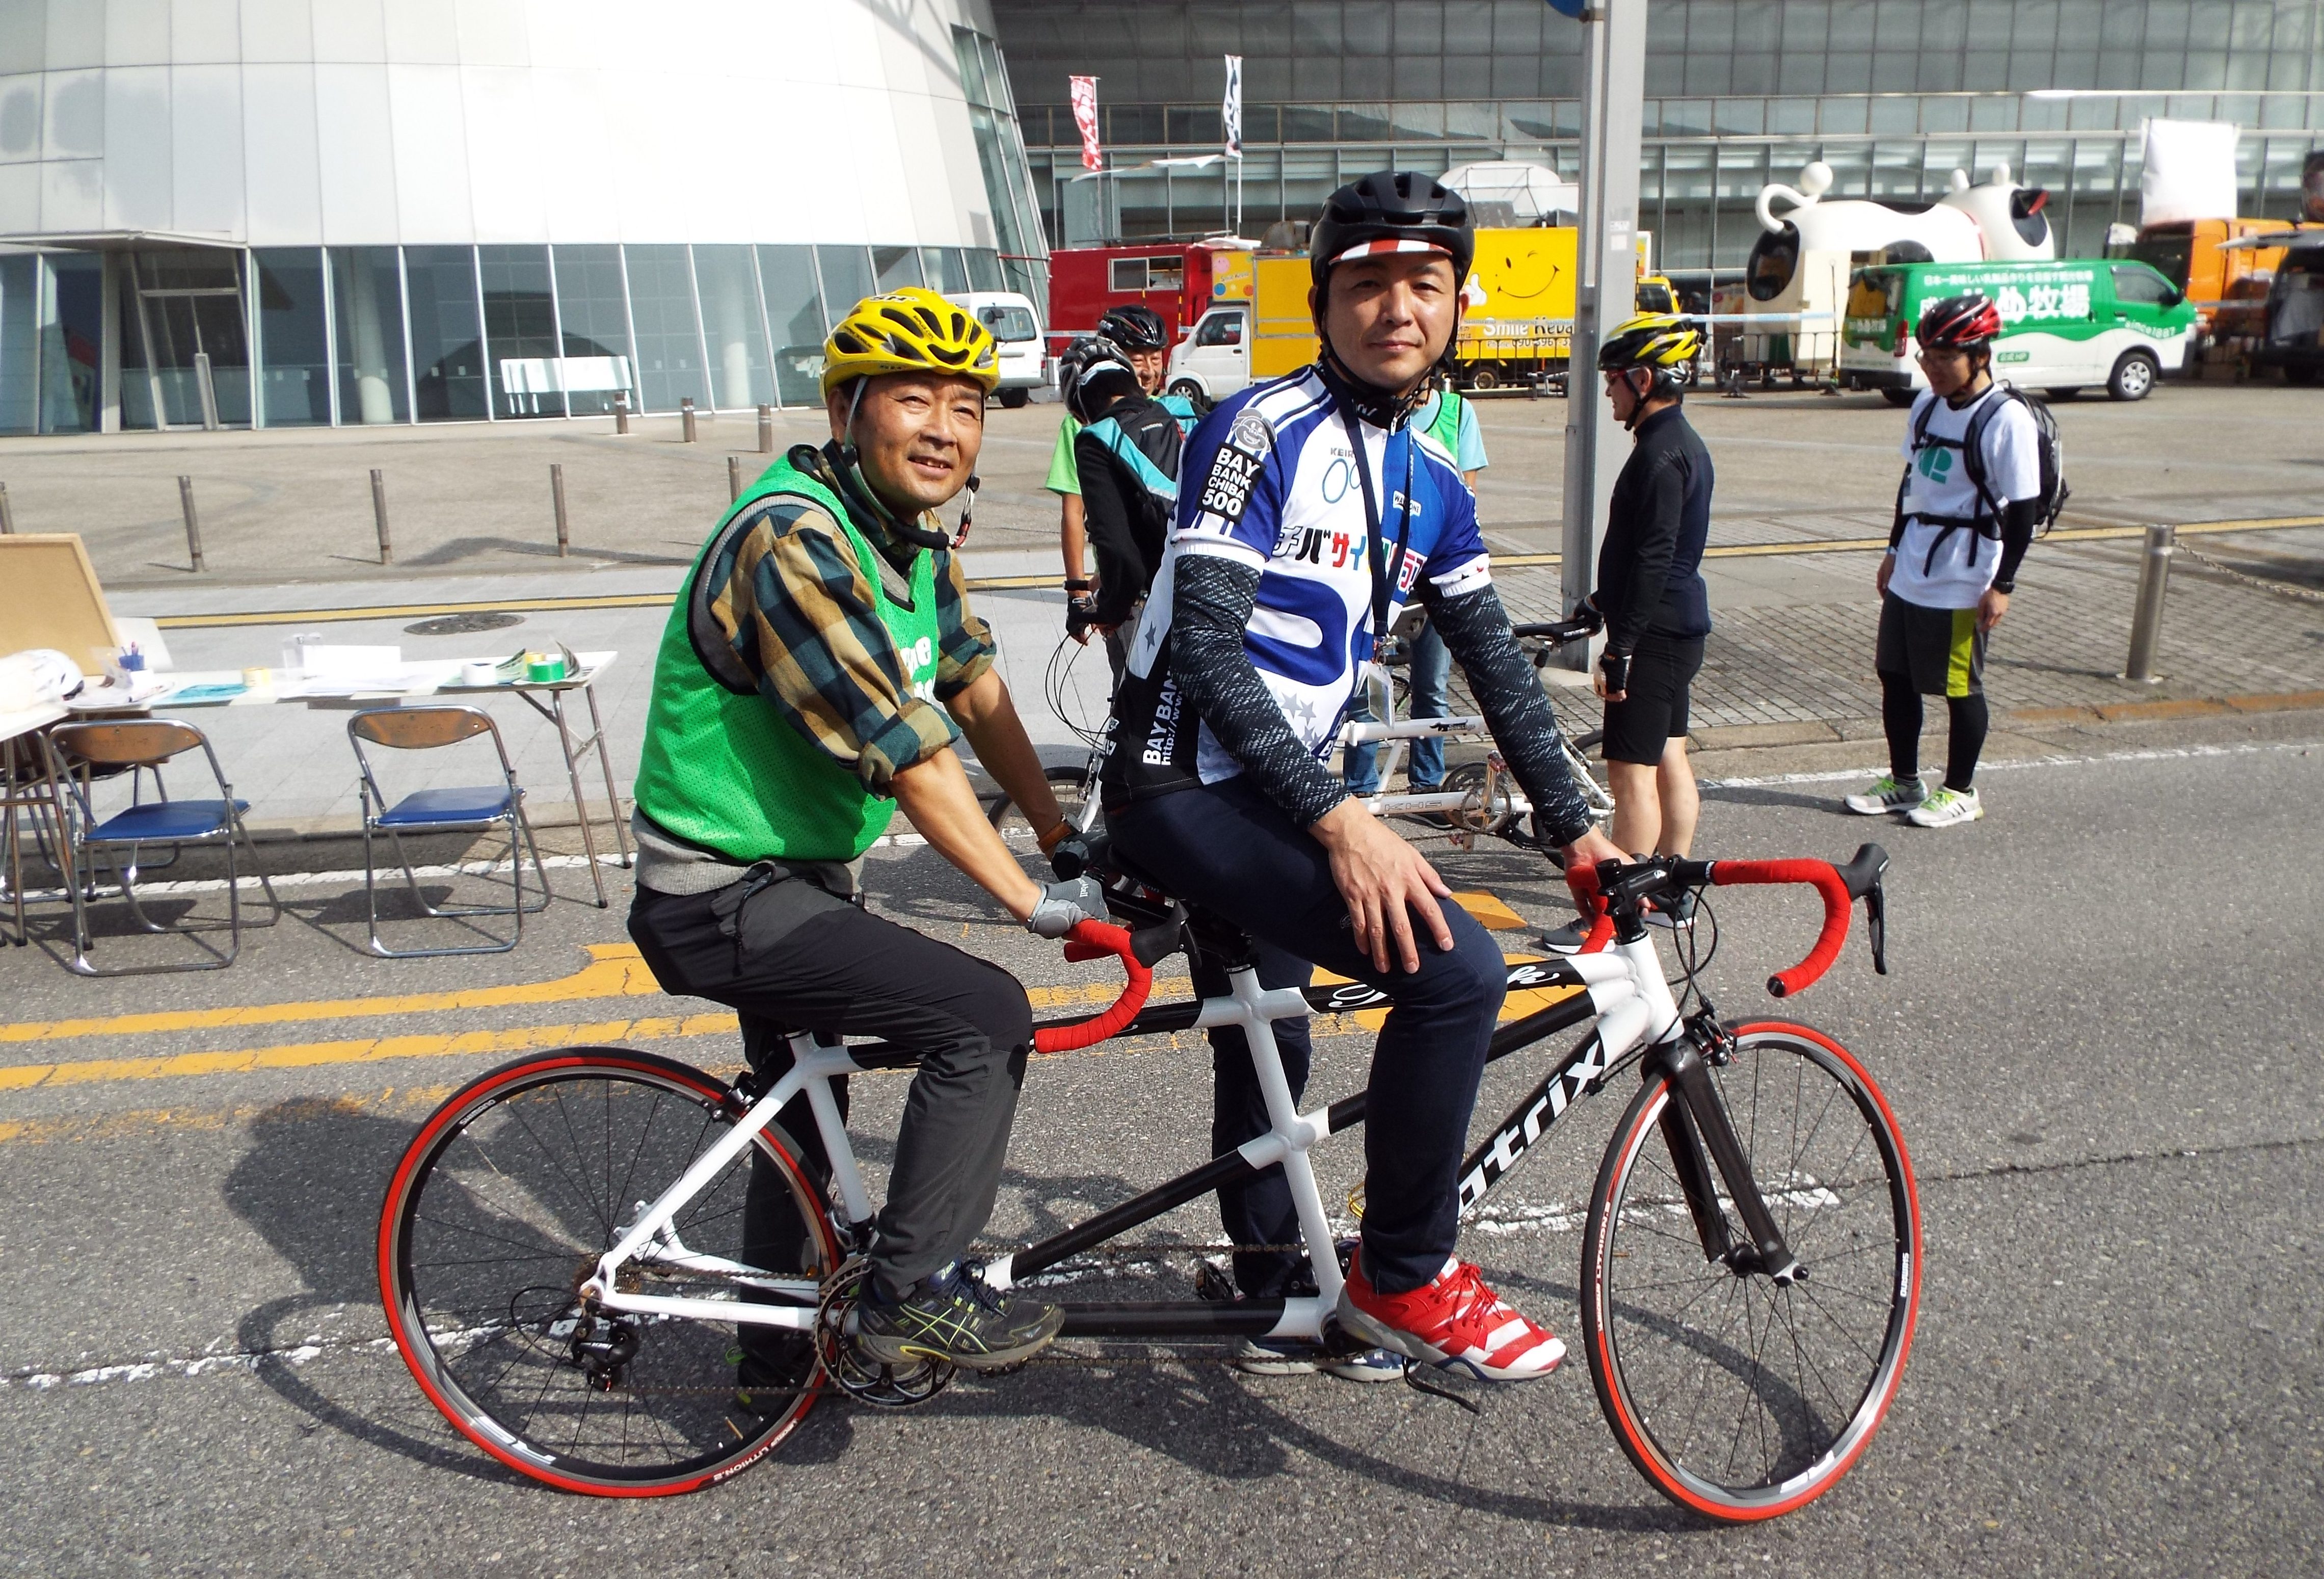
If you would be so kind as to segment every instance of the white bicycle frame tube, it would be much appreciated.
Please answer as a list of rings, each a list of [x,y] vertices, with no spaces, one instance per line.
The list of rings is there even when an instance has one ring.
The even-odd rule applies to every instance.
[[[806,1091],[844,1207],[852,1222],[866,1223],[873,1214],[830,1083],[833,1078],[863,1071],[843,1046],[823,1044],[802,1033],[789,1038],[793,1067],[650,1205],[600,1259],[595,1273],[577,1291],[606,1309],[661,1317],[812,1330],[820,1288],[810,1279],[769,1278],[747,1265],[686,1251],[670,1226],[679,1212],[752,1143],[792,1097]],[[1318,1294],[1287,1299],[1271,1337],[1319,1339],[1343,1283],[1332,1228],[1307,1152],[1329,1133],[1326,1108],[1298,1112],[1272,1030],[1273,1021],[1313,1012],[1303,993],[1288,989],[1261,990],[1253,967],[1231,970],[1229,996],[1204,1001],[1194,1029],[1234,1026],[1243,1030],[1271,1126],[1239,1150],[1255,1168],[1279,1162],[1290,1190]],[[1595,1009],[1600,1067],[1609,1067],[1640,1043],[1667,1041],[1679,1034],[1679,1015],[1653,940],[1649,937],[1569,960]],[[737,1284],[794,1297],[796,1306],[625,1292],[617,1288],[619,1270],[650,1246],[675,1247],[678,1253],[656,1253],[651,1263],[731,1276]],[[999,1291],[1014,1287],[1009,1256],[985,1263],[983,1279]]]

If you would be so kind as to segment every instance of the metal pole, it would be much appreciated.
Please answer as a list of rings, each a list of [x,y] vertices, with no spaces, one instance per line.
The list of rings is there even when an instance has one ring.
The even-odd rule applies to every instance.
[[[221,428],[209,356],[207,352],[198,351],[192,359],[202,424],[205,430],[217,431]]]
[[[739,456],[730,454],[727,460],[728,479],[730,485],[730,504],[740,498],[742,488],[742,479]]]
[[[690,444],[696,441],[696,411],[693,398],[689,396],[681,399],[682,441]]]
[[[369,473],[381,565],[392,564],[392,558],[388,513],[383,471],[374,467]]]
[[[5,483],[0,483],[0,535],[14,535],[13,511]]]
[[[188,545],[192,569],[197,573],[204,572],[206,568],[190,476],[180,475],[178,479]]]
[[[558,555],[561,558],[569,557],[569,528],[566,491],[561,463],[552,463],[549,467],[555,520]]]
[[[1596,355],[1608,329],[1631,314],[1635,307],[1637,208],[1639,177],[1647,0],[1600,0],[1583,13],[1584,51],[1576,304],[1568,366],[1560,604],[1568,614],[1592,587],[1598,528],[1628,444],[1597,386]],[[1567,661],[1587,667],[1588,649],[1577,646]]]
[[[2165,524],[2147,526],[2125,679],[2154,684],[2158,678],[2153,671],[2164,603],[2170,566],[2175,545],[2175,526]]]
[[[774,429],[771,406],[761,403],[757,408],[758,454],[768,455],[774,453]]]
[[[626,391],[615,391],[613,397],[613,403],[617,434],[626,435],[630,430],[630,411]]]

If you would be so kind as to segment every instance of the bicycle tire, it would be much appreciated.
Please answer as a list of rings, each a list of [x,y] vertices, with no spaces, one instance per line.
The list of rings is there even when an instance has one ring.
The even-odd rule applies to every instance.
[[[1858,1460],[1897,1393],[1917,1314],[1921,1246],[1917,1196],[1907,1154],[1885,1097],[1858,1061],[1835,1041],[1803,1026],[1764,1021],[1738,1029],[1733,1059],[1711,1074],[1805,1277],[1786,1288],[1706,1259],[1671,1168],[1661,1121],[1673,1094],[1666,1076],[1649,1074],[1609,1143],[1593,1191],[1584,1241],[1582,1303],[1584,1343],[1600,1405],[1626,1455],[1670,1500],[1720,1522],[1749,1522],[1784,1515],[1829,1491]],[[1787,1158],[1782,1151],[1785,1081],[1791,1084]],[[1720,1205],[1738,1242],[1749,1242],[1723,1196]],[[1703,1407],[1715,1392],[1737,1395],[1732,1409],[1723,1397],[1707,1420]],[[1841,1317],[1877,1328],[1877,1337],[1857,1337]],[[1802,1140],[1803,1109],[1817,1113]]]
[[[376,1257],[390,1334],[423,1392],[463,1436],[497,1460],[532,1479],[570,1492],[628,1497],[680,1494],[730,1478],[768,1454],[800,1423],[825,1380],[810,1334],[771,1336],[761,1348],[779,1371],[763,1381],[757,1412],[742,1406],[735,1367],[742,1353],[735,1325],[679,1318],[595,1316],[573,1297],[642,1200],[657,1196],[748,1109],[722,1081],[673,1060],[618,1048],[578,1048],[514,1060],[472,1081],[435,1111],[401,1157],[383,1204]],[[841,1260],[823,1195],[799,1166],[790,1140],[771,1125],[689,1202],[672,1225],[689,1251],[741,1260],[746,1231],[743,1201],[754,1187],[779,1192],[755,1220],[762,1240],[797,1235],[796,1249],[761,1259],[795,1261],[778,1275],[820,1281]],[[659,1261],[650,1252],[630,1262],[630,1274],[656,1292],[733,1299],[743,1295],[733,1279]],[[767,1217],[787,1196],[796,1220]],[[604,1340],[585,1362],[584,1338]]]
[[[1066,817],[1078,822],[1080,811],[1084,806],[1088,771],[1087,767],[1050,764],[1044,769],[1045,779],[1054,787],[1062,810]],[[997,832],[1005,829],[1010,814],[1017,809],[1014,802],[1004,790],[997,799],[990,803],[988,817]],[[1023,826],[1025,820],[1020,812],[1016,819]]]

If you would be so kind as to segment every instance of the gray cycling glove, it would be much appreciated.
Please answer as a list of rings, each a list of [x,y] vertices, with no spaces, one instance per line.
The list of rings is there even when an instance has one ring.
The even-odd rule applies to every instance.
[[[1028,930],[1046,938],[1064,938],[1077,922],[1086,919],[1105,921],[1108,916],[1103,888],[1093,877],[1086,875],[1043,885],[1043,897],[1025,923]]]

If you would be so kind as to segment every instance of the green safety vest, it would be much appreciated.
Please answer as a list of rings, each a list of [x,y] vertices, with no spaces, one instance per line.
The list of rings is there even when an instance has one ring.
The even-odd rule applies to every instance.
[[[732,552],[761,502],[779,494],[814,503],[835,522],[853,549],[912,694],[933,701],[939,642],[933,554],[918,548],[909,565],[909,606],[893,601],[882,584],[876,553],[837,496],[784,457],[774,463],[733,504],[698,557],[673,607],[659,649],[634,801],[639,810],[664,830],[745,865],[761,859],[846,863],[863,854],[890,825],[895,803],[870,792],[854,772],[834,760],[774,708],[727,653],[698,651],[694,636],[698,582],[715,556]],[[715,661],[726,671],[724,679],[708,666]]]
[[[1427,430],[1457,462],[1462,396],[1448,388],[1440,392],[1436,412]]]

